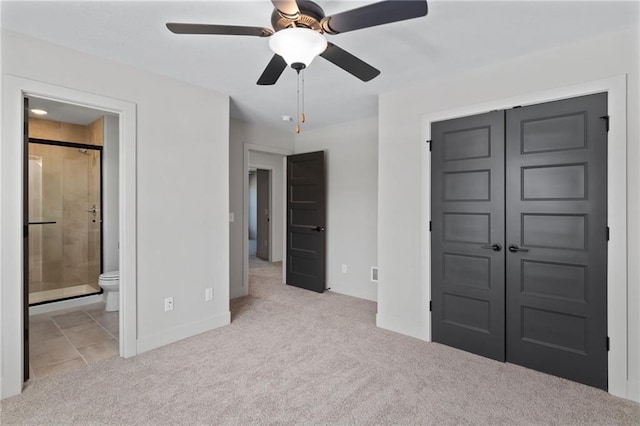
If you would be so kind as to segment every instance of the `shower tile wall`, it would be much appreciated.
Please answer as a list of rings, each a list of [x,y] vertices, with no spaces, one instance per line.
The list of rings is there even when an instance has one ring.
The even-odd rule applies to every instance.
[[[53,221],[57,223],[31,226],[30,233],[30,292],[42,291],[87,284],[99,290],[97,282],[100,265],[100,229],[99,212],[95,217],[87,211],[95,205],[98,209],[100,205],[100,166],[99,154],[94,151],[88,151],[89,155],[82,154],[78,149],[36,144],[30,144],[30,165],[37,166],[30,168],[30,211],[32,220]]]
[[[32,221],[55,221],[55,224],[30,226],[30,254],[29,259],[30,293],[62,289],[84,285],[89,285],[99,292],[97,281],[100,271],[101,244],[100,239],[100,211],[94,216],[88,212],[93,206],[100,208],[100,158],[97,152],[89,150],[89,156],[81,153],[78,149],[36,144],[30,144],[29,171],[30,217]],[[100,118],[86,126],[29,117],[29,136],[33,138],[102,146],[104,137],[104,117]],[[77,295],[77,291],[73,293],[69,289],[69,295]]]

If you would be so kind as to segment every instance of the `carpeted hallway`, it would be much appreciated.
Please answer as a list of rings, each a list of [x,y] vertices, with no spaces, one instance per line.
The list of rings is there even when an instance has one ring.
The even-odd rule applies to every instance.
[[[606,392],[509,364],[500,363],[433,343],[429,343],[375,328],[375,303],[328,292],[322,295],[280,284],[280,264],[269,264],[253,257],[250,281],[250,296],[232,301],[232,324],[127,360],[116,357],[91,365],[84,369],[31,382],[23,394],[2,402],[0,424],[413,424],[634,424],[640,424],[640,405],[610,396]]]

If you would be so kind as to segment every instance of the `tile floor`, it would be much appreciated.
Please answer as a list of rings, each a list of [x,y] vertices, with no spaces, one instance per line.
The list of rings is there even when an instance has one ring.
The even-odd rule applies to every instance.
[[[30,379],[37,379],[73,369],[81,368],[89,364],[109,357],[118,355],[118,343],[119,333],[118,312],[105,312],[103,303],[99,303],[66,310],[30,316]]]

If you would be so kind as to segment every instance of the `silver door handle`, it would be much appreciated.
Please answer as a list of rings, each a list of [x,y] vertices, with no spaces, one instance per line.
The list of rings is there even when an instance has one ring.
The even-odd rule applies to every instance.
[[[502,247],[501,244],[497,243],[496,243],[492,245],[484,245],[480,247],[483,249],[490,249],[497,252],[501,251]]]
[[[518,252],[527,252],[530,250],[528,249],[520,248],[520,247],[514,244],[510,244],[512,245],[509,245],[508,250],[513,253]]]

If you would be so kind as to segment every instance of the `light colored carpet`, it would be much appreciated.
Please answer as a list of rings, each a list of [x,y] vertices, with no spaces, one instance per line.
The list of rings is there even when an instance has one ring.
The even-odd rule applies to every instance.
[[[30,384],[22,395],[2,401],[1,424],[404,424],[640,424],[640,405],[610,396],[606,392],[513,365],[497,362],[437,344],[425,342],[376,328],[374,303],[332,293],[318,294],[280,284],[280,263],[271,265],[253,260],[250,281],[250,296],[233,301],[231,325],[129,359],[111,358],[78,371],[36,381]]]

